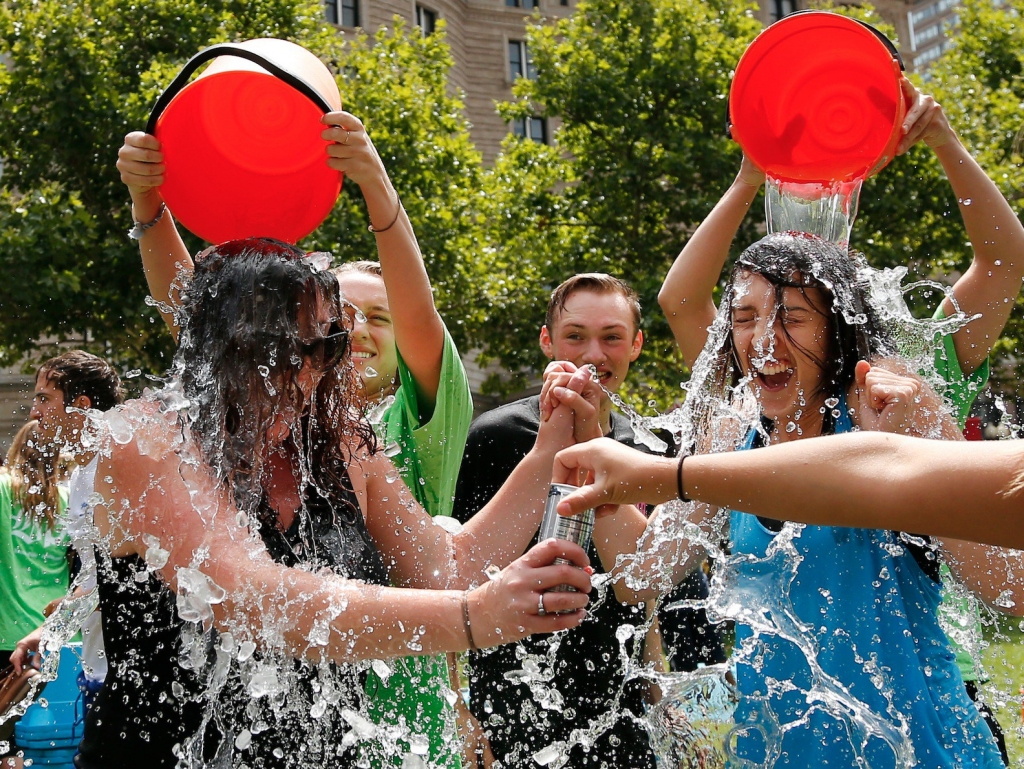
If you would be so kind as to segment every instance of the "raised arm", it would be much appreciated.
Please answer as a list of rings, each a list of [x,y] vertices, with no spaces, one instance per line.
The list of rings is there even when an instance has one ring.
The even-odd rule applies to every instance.
[[[919,140],[932,148],[943,167],[957,200],[968,238],[974,251],[972,264],[954,286],[954,295],[960,307],[968,316],[982,315],[954,334],[953,341],[963,374],[970,375],[983,364],[1006,325],[1024,278],[1024,227],[1001,192],[963,145],[948,122],[942,109],[932,97],[921,94],[905,77],[903,83],[904,94],[910,107],[903,125],[908,129],[896,151],[900,155]],[[943,302],[943,312],[948,316],[956,311],[948,297]]]
[[[444,325],[435,307],[430,283],[413,228],[380,158],[361,121],[350,113],[336,112],[324,116],[323,122],[329,126],[322,134],[324,139],[334,142],[328,149],[330,167],[343,172],[349,180],[358,184],[366,202],[368,213],[375,235],[382,274],[388,298],[397,346],[417,385],[421,403],[432,407],[436,399],[441,372],[444,338]]]
[[[177,306],[179,302],[177,281],[181,270],[190,273],[194,267],[191,256],[180,236],[169,211],[164,210],[158,222],[142,231],[139,243],[144,271],[151,296],[156,300],[161,315],[176,341],[179,330],[169,309]],[[159,189],[163,182],[165,168],[159,142],[154,136],[139,132],[128,133],[118,153],[117,167],[131,197],[133,220],[144,225],[156,219],[162,208],[163,200]]]
[[[707,330],[715,318],[716,310],[712,296],[728,256],[732,242],[757,193],[765,178],[764,174],[744,157],[739,174],[715,207],[689,239],[670,269],[657,299],[666,316],[678,346],[687,365],[693,365],[707,341]]]
[[[861,432],[787,442],[755,451],[700,455],[683,460],[683,489],[689,497],[717,506],[769,517],[812,524],[900,530],[1005,547],[1024,548],[1024,492],[1014,489],[1024,465],[1024,443],[1017,441],[951,443],[875,432]],[[558,510],[567,514],[600,505],[629,503],[642,500],[665,501],[677,498],[677,461],[648,456],[604,439],[564,449],[556,458],[554,477],[556,482],[582,469],[591,473],[591,481],[561,503]]]

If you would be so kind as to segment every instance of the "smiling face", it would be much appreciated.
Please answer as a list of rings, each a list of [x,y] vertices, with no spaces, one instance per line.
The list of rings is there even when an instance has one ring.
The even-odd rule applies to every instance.
[[[632,362],[636,360],[642,350],[643,334],[634,327],[634,312],[628,299],[618,292],[599,292],[581,289],[569,294],[551,329],[546,325],[541,329],[540,344],[545,355],[554,360],[567,360],[579,367],[588,364],[596,366],[601,382],[609,391],[614,392],[622,385]]]
[[[826,375],[823,365],[830,355],[829,342],[832,318],[820,309],[830,306],[828,295],[818,287],[783,287],[781,304],[776,301],[777,287],[760,275],[745,273],[737,276],[731,316],[733,345],[744,375],[752,376],[751,385],[765,415],[777,423],[795,422],[801,429],[793,437],[817,433],[811,427],[821,423],[820,409],[827,395],[824,390]],[[780,439],[785,439],[789,430],[775,430]]]
[[[364,393],[371,400],[392,393],[397,386],[398,366],[397,348],[388,299],[383,279],[378,276],[358,271],[348,271],[337,275],[343,302],[352,317],[352,329],[350,339],[352,360]]]

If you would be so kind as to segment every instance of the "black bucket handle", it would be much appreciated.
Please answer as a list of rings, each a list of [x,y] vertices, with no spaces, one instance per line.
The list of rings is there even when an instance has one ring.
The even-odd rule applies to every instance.
[[[304,80],[282,68],[267,58],[251,50],[229,43],[213,45],[203,50],[190,59],[166,89],[161,93],[151,113],[145,130],[147,134],[154,134],[157,120],[176,95],[187,85],[192,74],[204,63],[221,56],[233,56],[251,61],[303,94],[326,114],[334,110],[321,93]]]
[[[861,20],[849,17],[845,17],[859,24],[867,29],[882,42],[892,57],[898,64],[901,72],[905,72],[905,65],[901,55],[896,46],[886,35],[872,25]],[[731,111],[727,92],[726,105],[727,109],[726,122],[726,138],[732,139],[732,128]],[[829,13],[815,9],[804,9],[789,14],[773,23],[777,23],[793,16],[810,13]],[[729,88],[731,92],[731,82]]]

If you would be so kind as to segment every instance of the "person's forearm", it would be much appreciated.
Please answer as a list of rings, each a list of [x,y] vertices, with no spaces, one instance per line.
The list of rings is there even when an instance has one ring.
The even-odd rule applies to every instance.
[[[605,572],[617,575],[620,570],[615,568],[620,555],[630,555],[636,552],[638,542],[646,530],[648,521],[638,508],[631,505],[620,506],[617,513],[596,518],[592,539]],[[638,604],[658,596],[647,591],[638,591],[627,585],[625,579],[619,578],[613,583],[614,594],[621,603]]]
[[[548,493],[554,452],[534,447],[517,466],[493,498],[471,519],[454,539],[457,575],[449,587],[466,588],[486,580],[486,571],[490,566],[503,567],[525,552],[541,523]]]
[[[665,313],[686,362],[692,365],[706,341],[707,327],[714,318],[715,312],[712,296],[728,256],[732,242],[758,191],[758,187],[737,179],[689,239],[670,269],[658,296],[659,304]]]
[[[371,221],[376,228],[385,228],[398,213],[394,225],[384,231],[375,234],[380,264],[391,313],[397,347],[423,395],[432,403],[438,392],[444,341],[444,325],[435,307],[430,282],[412,225],[388,177],[384,174],[374,185],[368,185],[362,190]]]
[[[999,189],[955,136],[935,149],[957,198],[968,238],[974,253],[972,263],[955,284],[953,292],[958,308],[973,320],[954,334],[953,341],[961,369],[969,375],[982,366],[999,338],[1008,321],[1024,276],[1024,228]],[[957,309],[949,298],[943,301],[942,310],[948,317]]]
[[[684,490],[690,496],[710,504],[779,519],[813,524],[901,530],[1013,547],[1024,547],[1024,529],[1018,496],[1010,497],[1004,492],[1019,471],[1021,447],[1003,442],[981,443],[950,443],[868,432],[810,439],[749,451],[688,457],[684,465]]]
[[[1001,268],[1006,271],[1024,260],[1024,227],[999,189],[956,136],[934,150],[943,167],[952,189],[958,200],[960,211],[975,258],[989,270]]]
[[[990,545],[984,545],[946,538],[940,541],[942,556],[957,580],[993,609],[1014,616],[1024,616],[1024,552]]]
[[[161,221],[143,232],[139,245],[145,275],[151,296],[155,299],[161,315],[176,341],[179,331],[172,312],[167,311],[180,305],[179,282],[182,271],[190,274],[193,269],[193,261],[177,229],[170,211],[165,211]],[[147,204],[133,205],[133,213],[137,221],[148,222],[156,215],[156,209]]]

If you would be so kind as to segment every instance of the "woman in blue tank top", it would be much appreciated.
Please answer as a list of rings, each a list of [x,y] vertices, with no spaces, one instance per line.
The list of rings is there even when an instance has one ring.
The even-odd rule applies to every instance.
[[[775,614],[770,620],[781,632],[758,632],[737,623],[737,682],[742,695],[732,747],[736,766],[871,766],[986,767],[1003,765],[993,735],[968,695],[936,613],[941,595],[937,564],[945,560],[961,578],[968,576],[989,601],[998,593],[999,570],[966,572],[973,546],[947,539],[939,543],[890,531],[808,526],[796,531],[738,510],[730,515],[732,551],[745,578],[769,583]],[[712,297],[732,242],[766,176],[745,160],[736,181],[690,239],[669,273],[658,297],[685,360],[693,367],[710,337],[721,342],[717,350],[704,352],[711,369],[704,387],[715,399],[728,400],[742,380],[756,399],[762,422],[747,435],[723,442],[743,449],[860,429],[945,438],[958,437],[958,429],[933,392],[896,359],[903,341],[869,300],[865,258],[802,232],[769,235],[746,249],[736,262],[718,310]],[[904,94],[909,105],[899,155],[921,140],[937,154],[958,199],[984,201],[984,207],[961,208],[969,240],[974,244],[974,263],[953,288],[960,309],[981,318],[944,341],[943,360],[951,389],[943,391],[965,413],[985,371],[987,356],[1020,287],[1021,267],[1008,268],[1024,230],[1004,198],[959,141],[938,105],[904,80]],[[697,435],[721,432],[719,416],[709,411],[697,417]],[[849,719],[842,709],[864,709],[865,719]],[[898,756],[889,744],[909,746],[912,755]],[[957,306],[946,298],[940,311],[949,316]],[[850,733],[850,724],[866,725],[868,732]],[[763,620],[751,611],[750,622]]]
[[[785,621],[772,617],[780,631],[756,634],[749,626],[737,625],[737,683],[742,697],[736,713],[735,759],[756,765],[853,767],[863,759],[872,767],[900,766],[912,753],[898,754],[910,744],[914,760],[925,766],[1002,766],[992,735],[966,691],[936,613],[941,599],[936,555],[924,540],[886,531],[808,526],[790,541],[778,523],[734,510],[730,520],[732,553],[749,556],[757,568],[782,572],[772,575],[783,590],[775,612],[793,607],[788,639]],[[853,430],[849,403],[867,399],[873,413],[856,413],[862,427],[941,436],[937,413],[926,426],[908,410],[921,395],[918,380],[861,362],[894,355],[895,341],[870,302],[857,274],[863,263],[834,245],[808,235],[790,233],[765,237],[742,253],[724,297],[731,326],[712,376],[725,388],[748,376],[764,418],[739,447],[744,451],[770,443]],[[844,713],[859,703],[869,711],[867,734],[857,734],[858,723]],[[791,559],[773,558],[780,535],[787,538]]]

